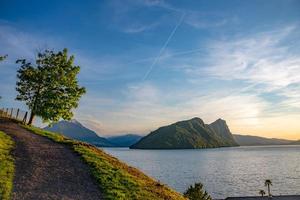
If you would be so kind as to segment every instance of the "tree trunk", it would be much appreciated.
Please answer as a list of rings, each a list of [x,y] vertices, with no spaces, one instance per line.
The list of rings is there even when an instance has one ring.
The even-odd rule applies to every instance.
[[[35,115],[32,111],[30,117],[28,124],[29,125],[31,125],[33,121]]]
[[[271,196],[270,191],[270,185],[268,185],[268,196],[270,197]]]

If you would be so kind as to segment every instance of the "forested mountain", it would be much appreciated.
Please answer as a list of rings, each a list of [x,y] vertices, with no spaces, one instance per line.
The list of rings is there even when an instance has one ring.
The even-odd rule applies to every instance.
[[[202,119],[198,118],[193,118],[189,120],[180,121],[173,124],[161,127],[144,137],[138,142],[130,147],[132,148],[141,149],[185,149],[208,148],[219,147],[238,146],[234,139],[225,121],[220,119],[216,121],[209,125],[205,124]]]

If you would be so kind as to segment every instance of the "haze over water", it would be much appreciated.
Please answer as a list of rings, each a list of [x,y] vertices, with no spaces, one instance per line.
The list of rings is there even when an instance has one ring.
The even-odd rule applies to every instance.
[[[272,195],[287,194],[300,194],[300,146],[257,146],[253,147],[238,147],[210,149],[188,150],[133,150],[126,148],[103,148],[106,152],[116,157],[132,166],[137,167],[147,174],[159,180],[180,192],[184,192],[187,187],[195,182],[199,181],[203,183],[207,191],[211,194],[213,198],[224,198],[230,196],[239,196],[258,195],[258,191],[261,189],[267,190],[264,185],[264,179],[271,179],[273,183],[271,190]]]

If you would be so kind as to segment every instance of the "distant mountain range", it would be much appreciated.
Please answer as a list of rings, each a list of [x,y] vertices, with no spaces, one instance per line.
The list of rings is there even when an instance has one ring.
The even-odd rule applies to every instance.
[[[289,144],[291,145],[300,145],[300,140],[296,140],[298,141],[294,141]]]
[[[237,143],[242,146],[251,146],[268,145],[288,145],[298,142],[296,141],[283,139],[269,138],[261,137],[257,136],[243,135],[234,134],[233,136]]]
[[[221,119],[216,120],[216,121],[209,125],[205,124],[202,119],[196,117],[189,120],[181,121],[175,123],[167,126],[161,127],[144,137],[135,144],[129,147],[135,149],[187,149],[206,148],[221,147],[238,146],[231,133],[225,121]]]
[[[83,126],[82,124],[75,120],[70,120],[72,121],[60,121],[56,123],[49,127],[50,126],[43,128],[46,130],[54,132],[60,133],[70,138],[78,140],[92,144],[97,146],[110,147],[114,146],[110,141],[105,138],[99,136],[93,131]]]
[[[107,137],[108,138],[101,137],[93,131],[85,127],[79,122],[75,120],[67,121],[61,121],[43,129],[60,133],[68,137],[102,147],[126,147],[146,149],[160,149],[193,148],[225,147],[230,146],[235,146],[239,145],[243,146],[274,145],[300,145],[300,140],[296,141],[290,140],[271,138],[267,138],[256,136],[232,134],[231,133],[225,121],[221,119],[219,119],[209,125],[205,124],[200,118],[193,118],[193,119],[182,121],[166,126],[160,128],[144,137],[139,135],[131,134]]]
[[[272,138],[268,138],[256,136],[246,135],[233,135],[234,138],[237,143],[242,146],[249,146],[266,145],[285,145],[290,144],[295,141],[289,140]]]
[[[128,134],[124,135],[108,137],[106,139],[115,146],[120,147],[128,147],[138,142],[143,136],[132,134]]]

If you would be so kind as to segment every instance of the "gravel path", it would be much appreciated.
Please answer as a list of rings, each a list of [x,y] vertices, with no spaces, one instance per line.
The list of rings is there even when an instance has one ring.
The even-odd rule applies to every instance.
[[[48,200],[64,199],[62,200],[76,199],[91,200],[104,199],[95,182],[92,178],[87,167],[73,151],[66,146],[54,142],[48,139],[30,132],[21,127],[17,124],[8,120],[0,119],[0,129],[12,137],[16,143],[16,148],[14,152],[16,169],[12,199],[23,200],[31,200],[35,199],[42,200]]]

